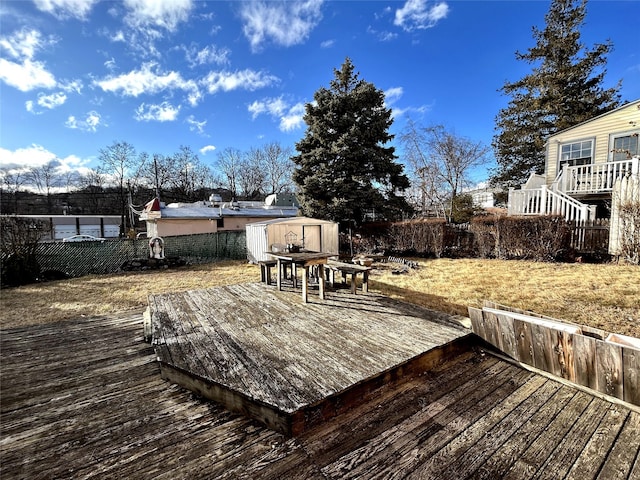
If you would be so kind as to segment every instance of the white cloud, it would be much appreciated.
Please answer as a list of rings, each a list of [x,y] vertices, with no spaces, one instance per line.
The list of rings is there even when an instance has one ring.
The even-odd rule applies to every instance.
[[[422,106],[414,107],[410,106],[405,108],[393,107],[392,110],[392,117],[396,118],[406,114],[416,114],[420,116],[425,114],[431,111],[433,107],[432,105],[420,105]]]
[[[254,119],[261,114],[266,113],[272,116],[281,116],[288,107],[286,102],[284,101],[282,97],[277,97],[279,98],[266,99],[262,101],[255,101],[247,108],[252,115],[252,119]]]
[[[116,62],[114,58],[113,57],[108,60],[104,62],[104,66],[110,71],[112,71],[116,70]]]
[[[19,61],[30,59],[34,57],[36,52],[49,45],[55,42],[51,39],[47,40],[43,40],[40,33],[36,30],[30,30],[24,29],[14,33],[13,35],[0,37],[0,49],[4,50],[10,57]]]
[[[205,120],[198,122],[193,115],[190,115],[190,116],[186,118],[186,123],[190,125],[189,126],[190,131],[196,132],[201,135],[203,136],[207,136],[204,131],[204,128],[208,122]]]
[[[59,92],[48,95],[40,94],[37,101],[38,105],[44,108],[52,109],[62,105],[67,101],[67,96],[63,92]]]
[[[230,91],[238,89],[243,89],[251,91],[273,85],[279,81],[277,77],[260,72],[253,71],[253,70],[246,69],[241,71],[231,72],[221,71],[223,72],[210,72],[200,83],[207,88],[208,93],[214,94],[220,91]]]
[[[108,12],[115,20],[124,22],[124,27],[113,31],[107,28],[101,29],[100,34],[114,42],[126,43],[129,48],[145,59],[152,57],[161,58],[164,52],[160,51],[156,46],[156,42],[163,40],[170,34],[176,33],[181,25],[188,22],[195,5],[195,0],[124,0],[119,2],[109,2]]]
[[[0,77],[6,84],[25,92],[38,88],[53,88],[57,84],[54,75],[47,70],[44,63],[33,59],[36,52],[54,43],[53,39],[43,39],[39,31],[23,29],[14,33],[13,35],[0,37],[0,49],[15,61],[0,58]]]
[[[54,76],[45,67],[43,63],[26,60],[22,63],[17,63],[8,61],[4,58],[0,58],[0,79],[4,81],[7,85],[11,86],[23,92],[27,92],[39,88],[52,88],[56,86],[56,81]]]
[[[85,120],[77,119],[74,115],[69,116],[65,124],[68,128],[75,129],[88,132],[96,132],[98,127],[99,126],[103,125],[100,114],[95,111],[91,111],[86,114]]]
[[[75,18],[84,20],[93,7],[97,0],[34,0],[36,7],[40,10],[51,14],[60,19]]]
[[[303,117],[305,113],[305,104],[301,103],[297,103],[290,108],[286,114],[281,117],[279,126],[280,130],[284,132],[288,132],[296,129],[301,127],[304,123]]]
[[[160,104],[153,104],[147,105],[143,103],[136,109],[136,114],[134,118],[139,121],[157,121],[161,122],[170,121],[174,121],[177,117],[180,111],[180,106],[176,107],[167,102],[163,102]]]
[[[118,93],[127,96],[137,97],[143,94],[155,94],[165,91],[181,90],[187,92],[190,105],[196,105],[201,97],[197,84],[191,80],[185,80],[179,72],[171,71],[167,73],[155,72],[156,63],[148,63],[143,65],[140,70],[133,70],[125,74],[117,76],[109,76],[102,80],[95,81],[94,84],[98,86],[105,92]]]
[[[6,149],[0,147],[0,167],[7,170],[24,171],[33,168],[41,167],[56,159],[57,156],[40,145],[33,144],[25,148],[20,148],[14,151]]]
[[[259,50],[263,42],[271,40],[277,45],[288,46],[299,44],[306,40],[311,32],[322,18],[321,11],[323,0],[308,0],[299,2],[291,2],[285,1],[273,2],[255,1],[242,3],[240,15],[244,23],[243,32],[249,41],[253,51]]]
[[[385,98],[385,105],[387,108],[395,103],[399,99],[403,96],[403,87],[392,87],[384,92]]]
[[[91,170],[88,166],[91,159],[82,159],[74,155],[70,155],[66,157],[62,158],[44,148],[42,145],[33,144],[24,148],[19,148],[14,151],[8,150],[0,147],[0,168],[4,171],[0,174],[0,178],[6,172],[14,175],[19,174],[25,175],[29,170],[42,167],[55,161],[56,169],[56,173],[63,175],[71,172],[75,172],[81,175],[87,174]],[[33,191],[37,191],[36,186],[26,184],[22,187]]]
[[[113,42],[125,42],[126,40],[123,31],[119,30],[114,34],[110,36],[110,40]]]
[[[174,32],[179,24],[187,21],[194,5],[193,0],[125,0],[124,4],[128,11],[124,21],[130,26],[139,29],[152,28],[156,27],[164,29],[170,32]]]
[[[266,99],[260,101],[255,101],[248,106],[248,110],[252,115],[252,120],[261,114],[266,114],[279,121],[279,129],[284,132],[288,132],[298,128],[304,124],[303,117],[305,113],[305,103],[297,103],[291,106],[281,97],[276,98]]]
[[[395,12],[394,24],[402,28],[406,31],[410,31],[430,28],[436,25],[437,22],[443,19],[448,15],[449,7],[446,2],[440,2],[431,6],[429,0],[407,0],[403,7]]]
[[[72,80],[74,81],[59,82],[57,86],[64,91],[70,93],[74,93],[81,94],[82,92],[83,85],[81,80]]]
[[[37,100],[37,105],[43,108],[49,109],[53,109],[58,107],[62,105],[66,102],[67,98],[66,94],[62,92],[59,92],[47,95],[40,93]],[[28,112],[35,114],[40,114],[43,112],[40,110],[36,110],[35,106],[33,101],[30,100],[25,102],[25,107]]]
[[[193,45],[190,47],[185,49],[187,61],[192,68],[201,65],[213,64],[224,65],[229,63],[229,56],[231,52],[228,48],[221,48],[211,45],[205,47],[199,50]]]
[[[402,98],[404,91],[402,87],[393,87],[388,89],[384,92],[385,96],[385,108],[392,108],[392,117],[395,118],[405,114],[415,114],[422,115],[428,112],[432,109],[432,105],[423,105],[416,107],[411,106],[403,108],[394,105]]]
[[[323,48],[330,48],[334,46],[335,42],[335,40],[331,39],[323,41],[320,45],[322,49]]]
[[[398,36],[397,34],[392,32],[386,31],[378,31],[371,26],[367,26],[367,32],[377,37],[379,41],[386,42],[393,40]]]
[[[205,155],[209,152],[215,151],[216,149],[216,147],[212,145],[207,145],[203,147],[198,151],[203,155]]]

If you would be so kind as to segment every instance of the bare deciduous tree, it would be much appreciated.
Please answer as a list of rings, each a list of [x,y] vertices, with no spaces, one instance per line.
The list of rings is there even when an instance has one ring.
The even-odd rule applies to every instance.
[[[240,189],[240,195],[247,199],[256,199],[262,196],[264,191],[264,187],[266,180],[266,162],[265,153],[262,148],[252,148],[242,156],[241,167],[239,171],[238,182],[238,186]]]
[[[290,158],[293,154],[291,147],[283,147],[277,142],[267,143],[262,149],[264,160],[264,168],[266,177],[265,184],[266,191],[263,193],[269,194],[285,192],[293,190],[292,175],[294,165]]]
[[[57,160],[52,160],[43,165],[30,168],[27,174],[28,181],[35,186],[39,193],[45,195],[49,212],[52,213],[52,189],[62,185],[62,175],[59,173],[60,161],[56,159]]]
[[[240,175],[240,171],[242,167],[243,154],[240,150],[232,148],[227,148],[218,154],[216,165],[222,176],[222,183],[227,189],[231,191],[233,196],[237,198],[238,192],[238,187]]]
[[[128,210],[128,201],[127,194],[130,187],[135,188],[138,184],[142,177],[142,174],[147,158],[146,154],[136,158],[136,153],[135,148],[131,144],[122,141],[116,142],[105,148],[100,149],[99,154],[99,158],[101,165],[101,173],[107,176],[109,183],[111,183],[117,188],[121,210],[122,224],[124,229],[123,234],[127,229],[125,223]]]
[[[413,181],[421,194],[421,207],[424,214],[429,208],[444,213],[446,217],[451,218],[455,198],[462,193],[463,189],[471,184],[469,176],[472,169],[484,165],[488,162],[487,155],[490,151],[489,147],[482,144],[460,136],[440,125],[432,125],[424,128],[410,121],[401,135],[400,140],[404,147],[405,158],[412,170]]]
[[[79,182],[80,187],[86,194],[84,201],[91,212],[99,212],[103,211],[104,202],[105,178],[96,170],[90,170],[80,177]]]
[[[18,212],[18,207],[17,194],[27,181],[26,172],[24,169],[9,167],[5,167],[0,170],[0,176],[2,183],[2,196],[9,195],[9,202],[3,197],[0,205],[13,204],[13,212],[17,214]]]

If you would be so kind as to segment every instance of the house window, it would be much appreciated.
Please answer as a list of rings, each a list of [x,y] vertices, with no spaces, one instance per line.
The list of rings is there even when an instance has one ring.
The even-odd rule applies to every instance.
[[[621,161],[629,159],[634,156],[639,154],[638,143],[639,134],[637,133],[614,137],[612,152],[613,152],[612,161]]]
[[[563,144],[561,145],[559,167],[560,170],[566,166],[574,166],[587,165],[593,163],[593,140],[585,140],[585,141]]]
[[[217,221],[217,228],[219,229],[223,229],[224,227],[224,218],[218,218]]]

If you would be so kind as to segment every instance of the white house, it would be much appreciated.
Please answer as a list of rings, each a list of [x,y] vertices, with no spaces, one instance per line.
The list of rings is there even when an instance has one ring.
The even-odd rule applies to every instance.
[[[611,111],[550,136],[546,143],[545,175],[532,174],[521,189],[510,189],[508,215],[562,215],[568,220],[582,221],[610,218],[609,245],[609,254],[620,255],[621,235],[628,234],[623,232],[620,217],[620,205],[626,202],[640,202],[640,153],[638,140],[640,136],[640,100],[635,100]],[[635,230],[637,226],[632,225],[626,227]]]
[[[522,189],[511,189],[509,193],[508,210],[509,215],[535,215],[562,214],[569,220],[586,220],[609,217],[616,180],[627,179],[637,180],[639,173],[640,100],[636,100],[604,114],[550,136],[546,144],[545,171],[543,175],[532,175]]]

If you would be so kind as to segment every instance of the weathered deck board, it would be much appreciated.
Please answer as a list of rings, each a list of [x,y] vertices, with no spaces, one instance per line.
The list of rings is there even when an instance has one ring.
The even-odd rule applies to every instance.
[[[616,438],[630,412],[623,407],[618,407],[611,405],[595,432],[588,440],[580,455],[573,464],[566,477],[569,480],[590,480],[596,478],[598,471],[593,469],[592,458],[597,455],[604,449],[609,449],[614,443]]]
[[[504,477],[506,479],[512,479],[533,478],[547,459],[553,452],[558,443],[558,439],[563,439],[569,432],[576,419],[580,417],[587,408],[593,398],[579,391],[568,403],[547,427],[546,434],[540,437],[523,452]]]
[[[142,314],[97,318],[0,331],[0,476],[3,480],[51,478],[87,479],[92,478],[286,479],[399,478],[429,478],[474,478],[497,479],[517,470],[558,478],[550,467],[565,460],[569,478],[637,478],[640,457],[639,414],[522,369],[477,350],[469,350],[413,379],[370,392],[360,405],[296,437],[289,439],[255,422],[229,412],[161,379],[155,353],[142,339]],[[520,459],[532,466],[521,470]],[[431,469],[430,458],[441,461]],[[359,319],[366,325],[368,313]]]
[[[259,283],[254,283],[150,296],[150,307],[154,336],[152,343],[160,350],[161,368],[166,378],[224,405],[229,409],[252,416],[285,433],[292,434],[336,414],[364,389],[378,387],[383,380],[410,373],[415,366],[429,361],[425,355],[434,352],[432,362],[443,361],[443,349],[469,335],[469,331],[450,318],[429,310],[392,301],[379,295],[328,294],[325,300],[304,303],[293,293],[279,291]]]
[[[558,384],[554,382],[549,383],[559,388],[554,395],[539,408],[535,414],[530,417],[523,417],[524,424],[519,427],[516,432],[510,432],[504,443],[494,442],[497,449],[478,468],[471,478],[489,480],[496,478],[501,478],[526,448],[541,435],[551,419],[555,417],[576,393],[571,389],[560,389]],[[502,437],[506,433],[499,424],[498,427],[485,433],[486,437],[491,442],[494,430]]]

